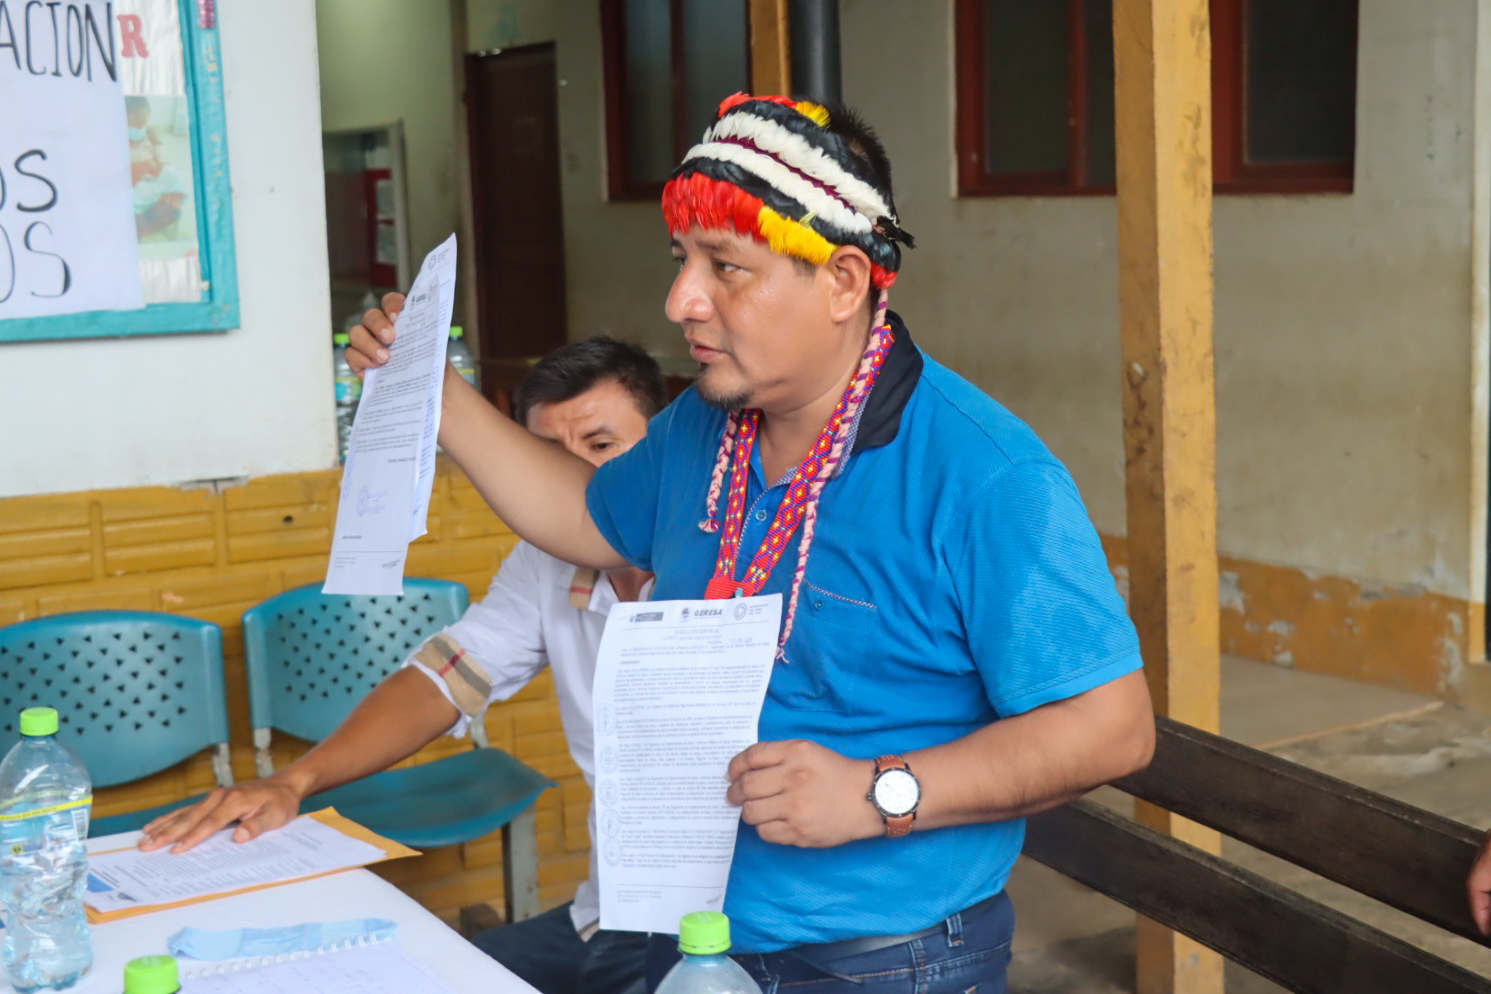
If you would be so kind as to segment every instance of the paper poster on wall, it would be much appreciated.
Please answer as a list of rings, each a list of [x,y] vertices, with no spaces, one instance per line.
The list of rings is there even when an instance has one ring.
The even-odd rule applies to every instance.
[[[126,95],[150,95],[167,96],[186,95],[185,73],[178,5],[176,0],[115,0],[116,27],[121,58],[121,81]]]
[[[114,8],[130,148],[132,195],[139,249],[140,278],[146,303],[197,302],[203,298],[192,151],[192,124],[186,86],[182,37],[177,0],[116,0]]]
[[[144,302],[140,281],[129,150],[110,3],[100,0],[69,0],[24,4],[0,0],[0,319],[141,307]]]

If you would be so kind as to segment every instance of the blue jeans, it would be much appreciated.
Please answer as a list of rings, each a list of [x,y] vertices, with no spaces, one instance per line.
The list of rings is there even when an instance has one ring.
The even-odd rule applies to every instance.
[[[599,930],[586,942],[574,931],[568,903],[535,917],[477,934],[472,942],[542,994],[642,994],[643,976],[647,946],[647,934]]]
[[[941,930],[933,935],[862,954],[825,960],[816,955],[812,946],[764,954],[738,954],[733,956],[759,984],[764,994],[1004,994],[1014,928],[1014,912],[1007,895],[1003,894],[972,912],[961,912],[946,919]],[[653,935],[648,948],[647,970],[648,990],[652,991],[678,957],[675,938]]]

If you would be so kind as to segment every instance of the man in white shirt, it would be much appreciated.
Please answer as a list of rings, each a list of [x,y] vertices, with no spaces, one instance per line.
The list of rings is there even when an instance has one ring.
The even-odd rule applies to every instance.
[[[565,563],[523,542],[506,558],[483,600],[471,606],[460,620],[426,641],[329,736],[299,760],[267,778],[213,791],[201,802],[147,824],[140,848],[184,851],[237,820],[234,841],[247,841],[294,818],[304,797],[386,768],[443,734],[463,735],[490,703],[510,698],[547,666],[553,670],[562,721],[573,759],[593,788],[594,772],[591,688],[597,652],[610,606],[620,601],[645,599],[652,576],[632,568],[601,574]],[[533,431],[598,466],[630,448],[645,435],[648,419],[667,403],[663,377],[655,361],[635,347],[600,337],[556,349],[533,368],[516,393],[514,417]],[[630,994],[641,991],[646,935],[600,930],[594,849],[589,874],[571,902],[537,917],[475,936],[474,943],[544,994]],[[459,652],[475,669],[442,665]]]

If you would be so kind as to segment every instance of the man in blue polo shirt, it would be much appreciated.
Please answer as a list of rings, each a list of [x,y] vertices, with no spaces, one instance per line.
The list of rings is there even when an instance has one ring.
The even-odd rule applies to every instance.
[[[781,592],[785,607],[779,655],[760,720],[760,742],[731,761],[727,796],[742,812],[725,909],[731,917],[737,957],[764,987],[810,983],[815,993],[857,990],[873,976],[878,993],[1002,991],[1014,921],[1003,887],[1023,841],[1023,819],[1147,764],[1154,727],[1136,641],[1071,477],[1027,427],[980,391],[918,351],[904,323],[885,308],[907,236],[894,214],[889,164],[873,133],[846,109],[737,94],[675,172],[663,197],[678,273],[666,303],[701,367],[696,385],[652,422],[645,442],[595,472],[534,441],[447,374],[441,442],[519,535],[562,559],[608,569],[628,562],[657,573],[657,599]],[[353,337],[355,367],[382,363],[394,336],[385,314],[374,311]]]

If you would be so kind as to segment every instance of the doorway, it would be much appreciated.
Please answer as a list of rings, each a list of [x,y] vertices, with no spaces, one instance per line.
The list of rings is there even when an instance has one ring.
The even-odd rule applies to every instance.
[[[501,409],[510,410],[510,394],[532,361],[566,341],[565,277],[558,130],[558,83],[553,42],[467,55],[466,60],[466,93],[471,171],[477,316],[480,330],[480,361],[482,391]]]
[[[359,318],[368,305],[369,294],[376,301],[385,291],[406,289],[411,277],[403,124],[399,122],[364,130],[324,132],[323,141],[332,313],[331,327],[336,331],[345,330],[350,319]]]

